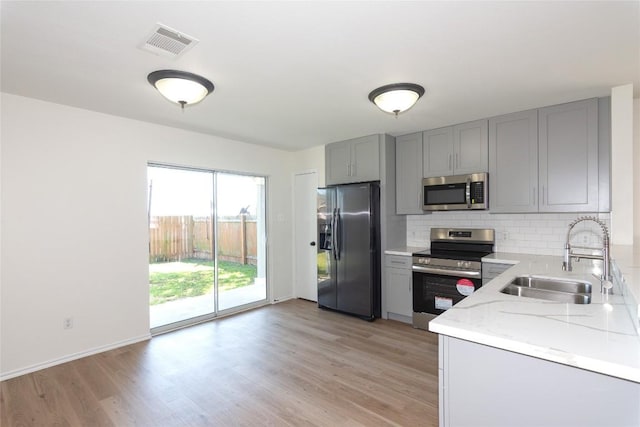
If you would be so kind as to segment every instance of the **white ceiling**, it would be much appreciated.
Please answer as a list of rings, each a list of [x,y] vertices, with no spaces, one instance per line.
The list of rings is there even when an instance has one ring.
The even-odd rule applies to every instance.
[[[294,150],[375,133],[403,134],[520,110],[609,94],[611,87],[632,82],[640,90],[640,2],[400,2],[396,1],[346,2],[81,1],[1,1],[1,91],[115,115],[197,131],[253,143]],[[217,87],[202,103],[181,110],[160,96],[146,80],[147,73],[164,68],[189,71],[208,77]],[[366,99],[369,92],[380,85],[409,81],[426,87],[426,94],[414,108],[396,118],[380,111]],[[199,44],[176,60],[156,56],[138,48],[158,22],[200,39]]]

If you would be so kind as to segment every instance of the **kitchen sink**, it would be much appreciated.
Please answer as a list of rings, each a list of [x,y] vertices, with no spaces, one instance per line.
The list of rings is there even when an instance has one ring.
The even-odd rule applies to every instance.
[[[535,298],[557,302],[579,304],[589,304],[591,301],[591,294],[592,286],[590,282],[565,279],[536,276],[518,276],[500,291],[505,294],[513,295],[530,298]]]
[[[510,285],[545,290],[575,293],[591,293],[592,286],[590,282],[548,277],[540,276],[519,276],[509,283]]]

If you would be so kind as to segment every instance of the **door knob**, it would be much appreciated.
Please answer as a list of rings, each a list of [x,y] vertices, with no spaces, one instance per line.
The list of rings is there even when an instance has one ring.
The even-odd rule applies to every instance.
[[[311,243],[310,241],[310,246],[315,246],[316,244],[315,240],[314,242],[313,240]]]

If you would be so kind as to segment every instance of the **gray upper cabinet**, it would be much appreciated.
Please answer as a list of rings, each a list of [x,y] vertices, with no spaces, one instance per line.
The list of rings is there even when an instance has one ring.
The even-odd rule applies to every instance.
[[[326,145],[325,150],[325,174],[326,184],[328,185],[340,183],[350,182],[351,160],[351,146],[346,142],[338,142]]]
[[[326,161],[325,170],[326,175],[325,179],[327,185],[380,180],[380,144],[378,134],[329,144],[325,146],[325,157]]]
[[[433,177],[459,174],[483,172],[488,171],[488,120],[479,120],[453,126],[431,130],[423,132],[423,177]]]
[[[609,148],[608,141],[599,141],[599,100],[594,98],[491,118],[489,122],[489,141],[490,205],[492,213],[541,212],[594,212],[606,209],[608,205],[599,201],[599,193],[603,187],[608,187],[608,176],[602,184],[599,162],[608,162],[608,156],[600,156],[598,151],[606,153]],[[602,102],[603,108],[609,105]]]
[[[423,177],[431,177],[438,176],[453,175],[453,127],[446,127],[423,132]]]
[[[492,213],[509,212],[537,212],[538,152],[538,135],[537,110],[529,110],[524,112],[513,113],[489,119],[489,191],[490,209]]]
[[[400,136],[396,138],[396,214],[420,214],[424,213],[421,206],[422,179],[423,159],[423,132]]]
[[[598,198],[598,101],[596,98],[543,108],[538,110],[539,129],[538,133],[539,151],[539,212],[556,212],[597,211],[599,207]]]
[[[460,124],[453,127],[453,134],[454,152],[453,161],[455,174],[462,174],[482,172],[488,171],[488,120],[479,120],[477,121]]]

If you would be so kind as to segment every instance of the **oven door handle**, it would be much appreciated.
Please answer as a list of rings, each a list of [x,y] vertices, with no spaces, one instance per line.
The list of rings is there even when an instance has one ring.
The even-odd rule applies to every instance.
[[[431,267],[425,267],[413,265],[412,270],[416,272],[441,275],[459,277],[477,278],[481,277],[481,272],[475,271],[464,271],[433,268]]]

